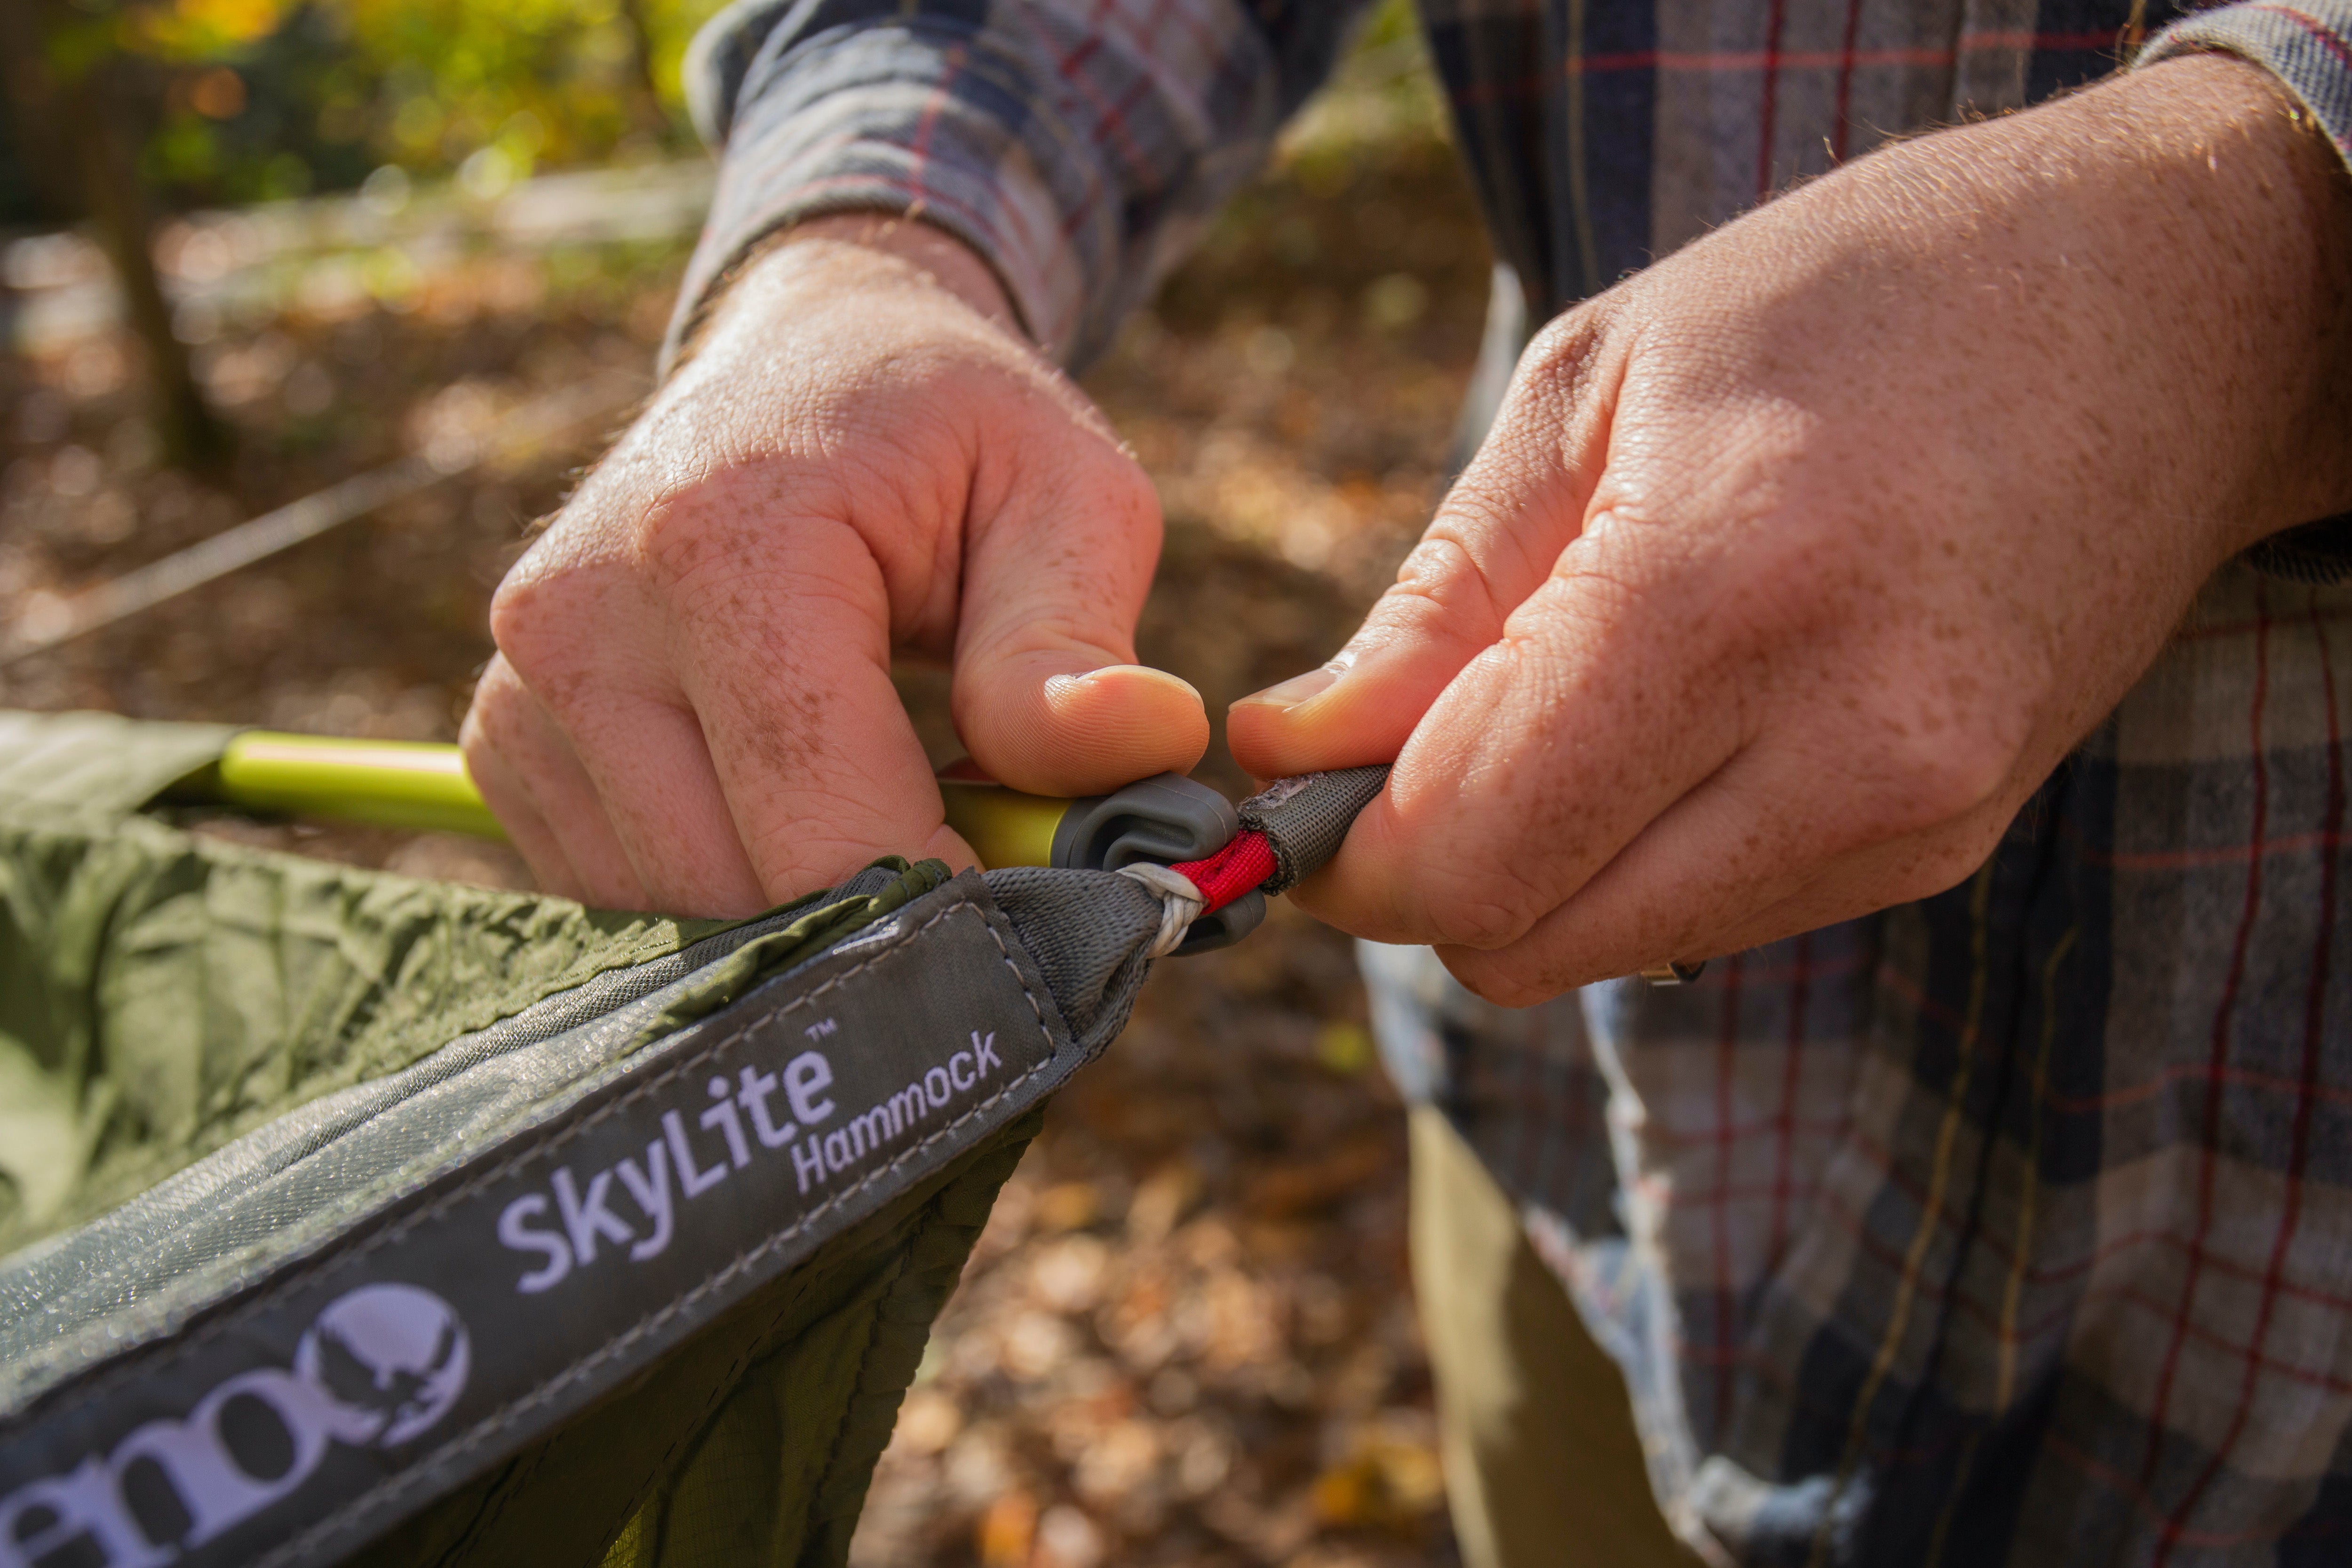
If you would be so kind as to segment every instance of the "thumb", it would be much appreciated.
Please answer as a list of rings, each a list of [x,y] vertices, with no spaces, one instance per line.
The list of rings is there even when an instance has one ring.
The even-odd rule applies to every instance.
[[[1475,655],[1498,641],[1510,613],[1540,586],[1580,529],[1601,453],[1587,428],[1603,421],[1576,392],[1582,376],[1543,367],[1542,339],[1528,351],[1490,435],[1389,587],[1343,649],[1323,667],[1240,700],[1228,713],[1228,738],[1235,760],[1255,777],[1268,778],[1393,761],[1430,706]]]
[[[1045,795],[1097,795],[1160,772],[1189,772],[1206,751],[1210,729],[1200,693],[1175,675],[1137,665],[1131,637],[1156,565],[1160,536],[1158,504],[1149,481],[1129,458],[1108,448],[1071,464],[1045,489],[1053,501],[1033,511],[1017,499],[968,540],[951,703],[959,734],[975,762],[992,777],[1013,787]]]

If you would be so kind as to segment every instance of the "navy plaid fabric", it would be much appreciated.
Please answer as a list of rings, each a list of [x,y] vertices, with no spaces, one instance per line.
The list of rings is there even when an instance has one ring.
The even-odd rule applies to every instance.
[[[2352,904],[2344,878],[2352,589],[2287,583],[2237,563],[2219,574],[2156,667],[2025,809],[1987,866],[1948,894],[1717,962],[1696,985],[1665,991],[1625,982],[1517,1014],[1477,1003],[1420,952],[1366,952],[1383,1045],[1406,1084],[1444,1106],[1526,1210],[1531,1234],[1626,1369],[1668,1517],[1690,1538],[1745,1563],[2342,1563],[2352,1560]]]
[[[2352,1563],[2352,897],[2344,867],[2352,611],[2337,528],[2287,535],[2219,573],[2158,665],[2044,788],[1978,875],[1946,895],[1717,963],[1695,987],[1607,986],[1519,1013],[1470,998],[1424,952],[1366,950],[1382,1050],[1409,1094],[1442,1104],[1521,1205],[1531,1235],[1627,1373],[1662,1508],[1709,1561],[1800,1564]],[[706,130],[727,143],[719,201],[681,301],[680,332],[729,267],[765,233],[828,210],[910,212],[961,236],[998,269],[1031,332],[1067,363],[1084,363],[1187,247],[1330,65],[1359,7],[1343,0],[746,0],[705,33],[691,68]],[[1805,176],[1917,128],[2027,104],[2138,58],[2223,47],[2276,71],[2342,150],[2352,147],[2352,0],[2239,4],[2186,16],[2132,0],[1423,0],[1423,22],[1495,237],[1540,317]]]

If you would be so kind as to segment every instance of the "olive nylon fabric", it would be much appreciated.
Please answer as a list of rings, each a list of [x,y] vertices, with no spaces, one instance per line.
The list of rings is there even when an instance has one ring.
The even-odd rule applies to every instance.
[[[322,1094],[406,1067],[447,1041],[612,969],[664,956],[731,924],[592,910],[566,900],[435,883],[249,848],[181,831],[136,810],[176,781],[218,758],[228,727],[141,723],[107,715],[0,713],[0,1256],[106,1210],[252,1128]]]
[[[326,1092],[404,1068],[447,1042],[604,973],[669,954],[730,924],[592,911],[561,900],[442,885],[234,847],[137,814],[143,803],[217,758],[229,729],[0,712],[0,1256],[111,1207],[238,1135]],[[1000,1189],[1043,1120],[1034,1110],[929,1178],[559,1430],[468,1481],[344,1561],[373,1565],[535,1563],[629,1568],[842,1563],[876,1463],[929,1335]],[[892,860],[709,964],[645,1032],[650,1041],[730,1005],[765,979],[945,881],[944,865]]]
[[[1033,1111],[880,1214],[830,1243],[801,1268],[716,1323],[646,1376],[346,1561],[356,1568],[477,1568],[523,1562],[576,1568],[831,1568],[844,1563],[872,1473],[928,1342],[931,1323],[955,1285],[995,1199],[1043,1120]]]

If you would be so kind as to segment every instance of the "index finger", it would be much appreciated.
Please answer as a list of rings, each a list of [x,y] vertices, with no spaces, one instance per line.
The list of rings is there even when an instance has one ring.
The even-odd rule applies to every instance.
[[[1742,744],[1738,689],[1742,677],[1728,644],[1709,635],[1623,559],[1605,514],[1563,552],[1558,570],[1507,616],[1498,638],[1467,661],[1433,701],[1400,752],[1386,792],[1360,816],[1332,867],[1301,891],[1309,908],[1356,933],[1377,940],[1490,949],[1511,944],[1591,879],[1648,826],[1737,755]]]
[[[937,856],[960,868],[973,863],[970,848],[945,825],[941,798],[925,753],[889,677],[889,605],[882,572],[862,537],[846,522],[806,516],[778,522],[772,532],[789,545],[736,557],[675,588],[678,626],[691,628],[676,656],[678,681],[697,718],[738,837],[766,897],[776,903],[842,879],[881,855]]]

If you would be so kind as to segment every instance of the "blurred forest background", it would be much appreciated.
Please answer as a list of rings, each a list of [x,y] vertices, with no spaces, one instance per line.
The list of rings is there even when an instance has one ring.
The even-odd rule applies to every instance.
[[[709,0],[4,0],[0,7],[0,705],[228,721],[348,735],[450,740],[484,659],[489,592],[638,397],[712,178],[682,112],[677,63]],[[1402,1119],[1373,1059],[1349,943],[1281,902],[1250,942],[1157,973],[1126,1037],[1061,1098],[983,1239],[878,1474],[853,1559],[863,1565],[1290,1564],[1326,1568],[1450,1562],[1426,1373],[1405,1272]],[[1328,658],[1386,581],[1436,502],[1484,316],[1488,257],[1409,11],[1391,0],[1202,247],[1086,381],[1155,478],[1170,527],[1140,654],[1197,684],[1211,708]],[[68,641],[108,584],[339,482],[419,456],[362,515],[294,548]],[[423,875],[528,885],[502,847],[451,837],[221,819],[199,830]],[[908,667],[899,686],[938,762],[958,755],[940,670]],[[1220,733],[1201,776],[1238,793]]]

